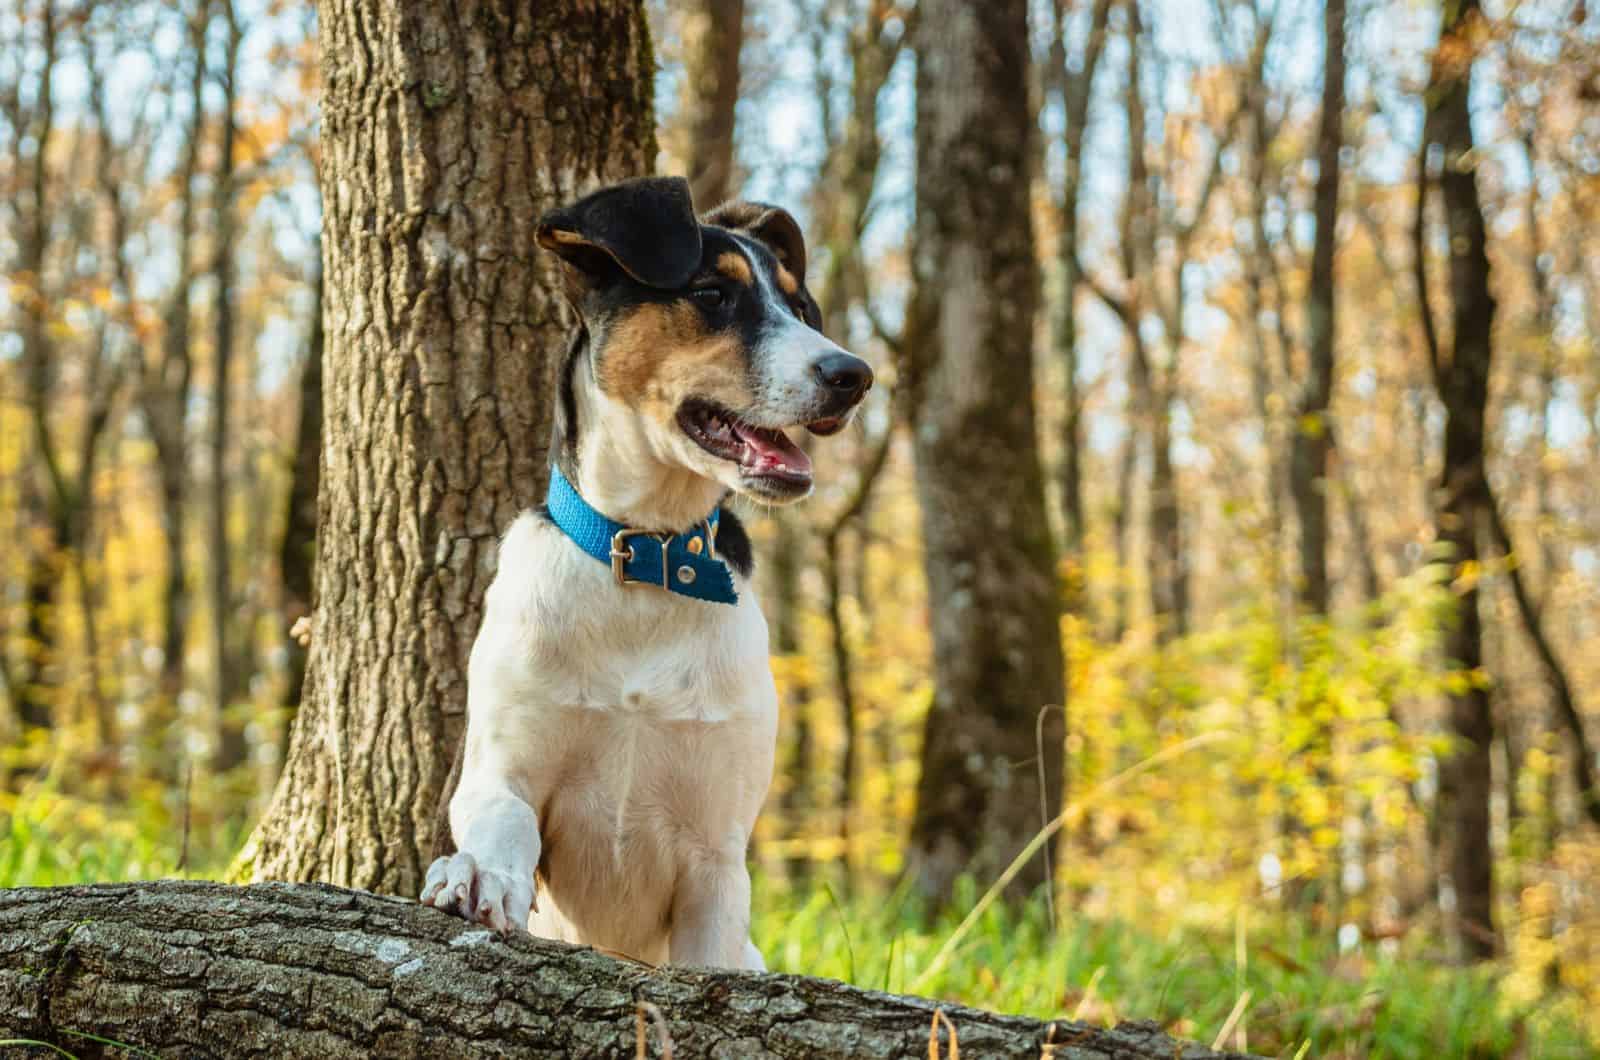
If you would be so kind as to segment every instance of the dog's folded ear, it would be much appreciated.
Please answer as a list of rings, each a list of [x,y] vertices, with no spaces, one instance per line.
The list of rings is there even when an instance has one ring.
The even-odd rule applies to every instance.
[[[565,261],[594,282],[616,268],[647,286],[670,289],[685,285],[699,266],[702,254],[700,228],[693,206],[688,183],[680,177],[652,178],[635,179],[601,189],[569,205],[553,209],[541,217],[536,234],[538,244],[559,254]]]
[[[798,223],[790,213],[782,208],[769,204],[736,200],[722,204],[705,215],[705,223],[746,233],[766,244],[785,267],[803,284],[807,265],[807,254],[804,236]]]

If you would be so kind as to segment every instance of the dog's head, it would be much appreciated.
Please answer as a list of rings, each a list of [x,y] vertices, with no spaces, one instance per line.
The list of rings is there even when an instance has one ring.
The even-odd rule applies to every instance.
[[[822,436],[841,431],[874,379],[870,367],[820,334],[820,311],[805,287],[806,247],[796,220],[780,207],[733,201],[697,219],[686,182],[679,178],[645,178],[606,188],[545,215],[538,226],[537,242],[561,256],[565,265],[567,291],[588,332],[592,381],[613,408],[634,419],[654,453],[746,495],[774,503],[805,496],[813,481],[810,460],[784,431],[802,426]]]

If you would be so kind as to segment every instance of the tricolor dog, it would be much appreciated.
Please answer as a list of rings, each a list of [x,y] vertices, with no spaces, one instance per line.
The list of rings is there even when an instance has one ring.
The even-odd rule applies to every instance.
[[[544,510],[523,514],[506,532],[470,662],[467,728],[447,820],[455,851],[430,865],[421,901],[491,927],[606,948],[654,963],[760,968],[763,960],[749,939],[748,840],[769,785],[775,753],[777,699],[769,667],[767,626],[750,587],[750,542],[734,515],[721,507],[731,492],[772,504],[797,500],[812,488],[811,461],[784,431],[802,427],[822,436],[841,430],[874,379],[868,365],[819,333],[819,310],[805,288],[806,249],[796,220],[778,207],[734,201],[697,219],[684,180],[642,179],[603,189],[540,220],[537,242],[559,256],[579,325],[560,372],[550,490]]]

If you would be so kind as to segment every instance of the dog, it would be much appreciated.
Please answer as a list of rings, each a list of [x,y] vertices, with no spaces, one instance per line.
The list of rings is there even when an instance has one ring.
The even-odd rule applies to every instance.
[[[558,376],[550,491],[543,510],[521,514],[505,534],[469,665],[467,727],[446,812],[455,850],[432,861],[420,901],[502,932],[513,930],[614,951],[649,963],[759,969],[765,964],[749,937],[748,842],[770,783],[776,745],[777,697],[768,662],[768,629],[751,588],[751,546],[736,516],[722,507],[732,493],[771,505],[793,502],[811,492],[812,462],[785,430],[831,435],[843,429],[874,380],[870,366],[821,335],[819,308],[805,287],[806,245],[794,216],[776,206],[735,200],[697,218],[685,180],[646,178],[607,187],[540,218],[536,242],[559,256],[566,295],[579,321]]]

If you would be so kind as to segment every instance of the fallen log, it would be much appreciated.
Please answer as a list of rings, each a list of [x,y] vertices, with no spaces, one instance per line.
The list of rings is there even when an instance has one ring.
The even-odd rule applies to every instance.
[[[1062,1020],[1050,1023],[870,991],[812,977],[654,968],[587,949],[518,936],[503,938],[407,900],[321,885],[266,884],[240,887],[191,880],[0,891],[0,1039],[45,1041],[77,1056],[242,1057],[620,1057],[636,1055],[733,1058],[865,1058],[949,1056],[952,1026],[963,1057],[1198,1060],[1224,1055],[1169,1038],[1153,1023],[1129,1023],[1110,1030]],[[930,1051],[930,1029],[940,1012],[939,1053]]]

